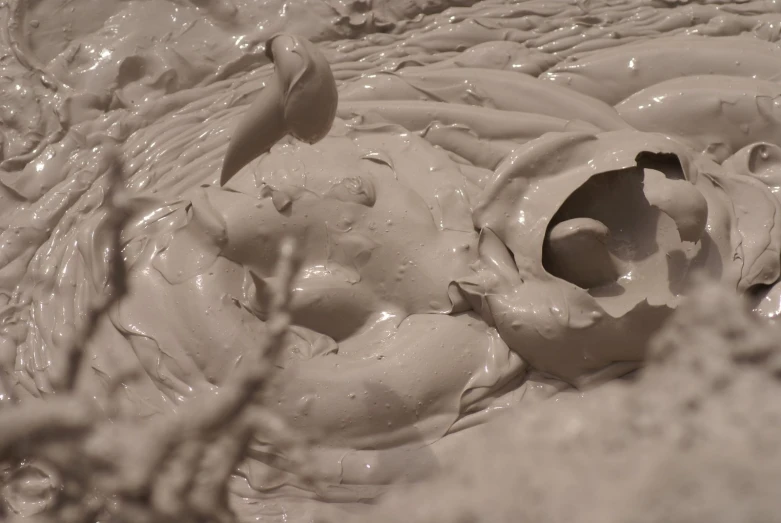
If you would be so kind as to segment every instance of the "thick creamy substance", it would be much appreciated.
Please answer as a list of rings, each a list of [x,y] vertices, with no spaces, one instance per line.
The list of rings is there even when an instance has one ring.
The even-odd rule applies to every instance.
[[[115,249],[108,210],[112,175],[121,173],[127,214],[120,240],[128,291],[97,320],[76,388],[100,405],[117,389],[122,411],[144,419],[165,416],[222,390],[266,335],[281,242],[293,236],[303,260],[291,287],[290,322],[272,388],[257,402],[275,406],[292,429],[308,436],[318,483],[304,482],[270,441],[258,437],[231,483],[239,514],[306,518],[307,499],[349,503],[376,498],[391,483],[425,477],[454,456],[471,428],[501,413],[564,391],[577,393],[640,368],[649,340],[676,307],[697,273],[704,273],[752,299],[758,313],[772,318],[781,312],[781,205],[777,197],[781,170],[779,8],[774,2],[678,4],[658,1],[400,2],[262,2],[246,0],[109,0],[97,6],[86,0],[3,3],[2,158],[0,165],[0,297],[3,301],[0,346],[3,405],[49,401],[61,391],[67,350],[91,318],[91,306],[117,293],[109,278]]]

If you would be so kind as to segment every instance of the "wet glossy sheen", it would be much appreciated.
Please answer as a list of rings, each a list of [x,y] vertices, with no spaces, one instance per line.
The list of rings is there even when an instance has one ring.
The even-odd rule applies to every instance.
[[[561,380],[559,388],[582,387],[626,373],[641,364],[648,340],[683,296],[695,268],[753,295],[759,311],[774,317],[781,309],[778,289],[781,209],[775,195],[781,183],[777,30],[781,23],[770,2],[676,6],[642,0],[571,2],[536,0],[516,4],[428,1],[394,3],[228,0],[191,2],[50,0],[27,4],[19,0],[2,12],[12,42],[1,65],[0,288],[3,310],[0,362],[16,398],[51,395],[50,373],[93,298],[106,291],[109,248],[102,207],[111,155],[102,135],[120,144],[133,218],[124,235],[130,294],[102,322],[85,362],[93,371],[79,386],[101,399],[111,377],[132,367],[144,377],[126,388],[125,404],[143,417],[175,408],[201,390],[218,388],[263,335],[268,286],[281,238],[293,233],[304,253],[304,267],[294,287],[293,328],[280,367],[275,400],[293,426],[316,437],[326,488],[315,493],[298,479],[253,460],[244,468],[241,494],[250,498],[267,490],[344,501],[373,497],[389,482],[416,477],[436,468],[440,442],[453,433],[531,398],[535,389],[556,390],[528,373],[531,368]],[[232,164],[225,188],[218,182],[233,138],[257,147]],[[603,249],[587,263],[611,265],[581,274],[566,258],[591,251],[582,245]],[[270,65],[264,43],[280,31],[290,34],[275,41],[284,51]]]

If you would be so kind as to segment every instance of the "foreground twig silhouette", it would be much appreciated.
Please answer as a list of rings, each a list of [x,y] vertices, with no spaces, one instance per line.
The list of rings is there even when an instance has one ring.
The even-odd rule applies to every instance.
[[[16,405],[0,410],[0,463],[14,464],[5,474],[6,507],[0,508],[0,516],[29,515],[23,521],[70,523],[102,521],[143,523],[182,522],[230,522],[235,519],[228,505],[227,483],[255,433],[262,432],[281,444],[293,463],[302,463],[304,444],[291,435],[282,418],[256,401],[268,383],[290,323],[289,312],[290,284],[300,265],[292,239],[283,243],[279,254],[276,283],[267,324],[268,334],[256,352],[244,355],[241,366],[218,392],[198,396],[176,412],[142,423],[112,407],[113,397],[108,398],[113,419],[76,390],[84,347],[92,337],[98,319],[126,293],[125,269],[122,257],[121,232],[129,216],[121,194],[122,166],[116,145],[108,143],[112,163],[106,175],[109,188],[104,203],[106,225],[112,235],[108,293],[93,303],[86,324],[64,351],[65,365],[54,381],[59,394],[46,401]],[[31,476],[38,479],[39,491],[34,494],[20,492]]]

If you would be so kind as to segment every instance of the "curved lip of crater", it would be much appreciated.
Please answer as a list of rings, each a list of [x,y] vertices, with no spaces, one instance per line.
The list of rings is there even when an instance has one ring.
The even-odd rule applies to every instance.
[[[680,167],[684,179],[691,181],[696,177],[697,173],[686,159],[681,157],[681,150],[675,151],[674,149],[686,146],[675,142],[676,147],[654,147],[647,143],[642,144],[632,161],[615,163],[609,167],[596,167],[592,172],[582,173],[588,166],[580,166],[573,170],[571,175],[576,176],[581,173],[583,177],[577,184],[569,188],[565,196],[559,199],[549,212],[545,212],[544,225],[544,233],[535,238],[534,252],[536,253],[536,270],[542,271],[546,278],[555,281],[560,285],[567,285],[574,289],[587,295],[593,300],[594,306],[612,318],[619,318],[629,313],[644,302],[651,306],[647,296],[641,300],[634,299],[634,304],[630,307],[626,307],[626,312],[615,314],[611,312],[612,308],[604,308],[605,297],[595,296],[592,291],[601,287],[587,288],[581,287],[567,280],[550,273],[542,263],[545,240],[550,229],[553,219],[575,192],[586,184],[593,177],[615,171],[620,171],[635,168],[650,167],[642,157],[646,155],[671,156],[675,158]],[[655,306],[675,307],[669,302]],[[540,178],[541,183],[545,183],[545,178]],[[560,176],[571,176],[565,172]],[[664,135],[658,135],[666,139],[670,138]],[[642,133],[646,134],[658,134],[656,133]]]

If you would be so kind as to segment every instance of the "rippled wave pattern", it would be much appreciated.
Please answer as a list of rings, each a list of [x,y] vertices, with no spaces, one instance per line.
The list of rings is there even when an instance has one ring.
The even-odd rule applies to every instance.
[[[93,0],[12,0],[3,3],[0,70],[0,366],[10,378],[2,397],[37,398],[54,394],[50,374],[63,364],[57,356],[88,316],[89,305],[105,293],[112,250],[105,208],[114,143],[119,144],[124,178],[134,215],[122,238],[132,292],[101,322],[86,361],[94,371],[82,387],[99,398],[112,375],[136,368],[145,371],[138,385],[126,388],[127,401],[140,417],[174,409],[200,390],[216,388],[263,330],[263,290],[274,263],[280,227],[300,233],[310,254],[291,333],[291,370],[278,402],[299,430],[324,433],[321,458],[330,487],[317,492],[263,463],[263,451],[243,469],[242,496],[272,492],[345,502],[373,497],[411,465],[391,452],[406,445],[439,440],[535,394],[583,387],[634,371],[644,358],[647,340],[669,316],[698,270],[721,280],[752,299],[757,311],[769,317],[781,313],[781,208],[777,196],[781,181],[781,7],[775,0],[695,3],[654,0],[409,1]],[[217,186],[232,129],[273,73],[263,44],[282,30],[316,42],[332,66],[339,92],[337,119],[328,137],[312,147],[289,138],[243,169],[226,191]],[[434,458],[415,454],[421,470]],[[365,421],[374,408],[387,412]]]

